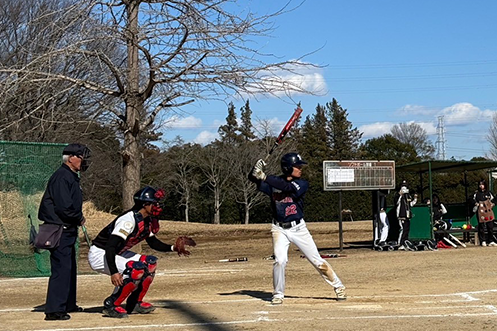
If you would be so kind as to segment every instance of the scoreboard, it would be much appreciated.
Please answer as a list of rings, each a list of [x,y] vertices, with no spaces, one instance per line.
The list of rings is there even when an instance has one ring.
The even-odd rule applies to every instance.
[[[323,161],[323,186],[325,191],[357,190],[395,189],[395,161],[350,160],[346,161]]]

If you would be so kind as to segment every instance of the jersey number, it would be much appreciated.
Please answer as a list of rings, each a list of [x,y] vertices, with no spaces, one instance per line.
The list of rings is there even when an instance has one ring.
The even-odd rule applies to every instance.
[[[297,208],[295,204],[293,204],[285,208],[285,216],[287,216],[292,215],[297,213]]]

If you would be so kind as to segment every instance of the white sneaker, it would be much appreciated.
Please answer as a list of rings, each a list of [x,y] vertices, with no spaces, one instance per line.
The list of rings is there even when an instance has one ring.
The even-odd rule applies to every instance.
[[[484,240],[481,244],[481,246],[486,247],[487,245],[485,241]]]
[[[494,247],[497,246],[497,244],[495,242],[491,242],[487,245],[490,246]]]
[[[281,305],[283,302],[283,298],[276,297],[272,299],[271,304],[274,305]]]
[[[346,300],[347,298],[345,291],[345,287],[341,286],[343,287],[335,288],[335,292],[337,296],[337,300],[339,301]]]
[[[400,250],[406,250],[405,246],[403,245],[402,245],[397,249]]]

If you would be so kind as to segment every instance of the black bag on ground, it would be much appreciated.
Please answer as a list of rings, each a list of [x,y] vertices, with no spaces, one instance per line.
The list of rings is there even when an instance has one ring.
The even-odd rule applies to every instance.
[[[39,249],[49,249],[58,247],[61,236],[63,230],[63,226],[58,224],[43,223],[39,226],[39,230],[37,235],[34,241],[34,246]]]

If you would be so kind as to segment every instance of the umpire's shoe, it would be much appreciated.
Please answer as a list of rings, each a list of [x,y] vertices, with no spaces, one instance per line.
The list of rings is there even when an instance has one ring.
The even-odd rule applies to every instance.
[[[119,306],[115,306],[111,307],[108,307],[104,308],[102,312],[104,316],[115,318],[128,318],[128,315],[123,307]]]
[[[151,304],[146,302],[138,302],[135,306],[133,310],[133,313],[146,314],[153,312],[156,308]]]
[[[54,313],[46,313],[45,320],[49,321],[62,320],[68,320],[72,317],[70,315],[64,312],[56,312]]]
[[[346,300],[347,298],[345,291],[345,287],[342,286],[342,287],[335,288],[335,292],[337,296],[337,300],[339,301]]]

